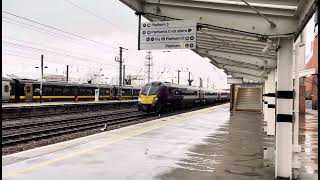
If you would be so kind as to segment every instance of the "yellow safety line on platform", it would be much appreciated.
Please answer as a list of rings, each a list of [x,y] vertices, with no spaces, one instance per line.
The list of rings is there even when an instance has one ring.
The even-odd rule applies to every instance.
[[[173,119],[170,121],[160,121],[156,124],[152,124],[146,127],[143,127],[139,129],[130,132],[126,134],[119,137],[112,138],[111,141],[105,143],[91,148],[78,151],[62,157],[52,160],[45,161],[38,164],[32,165],[29,167],[10,173],[7,175],[3,175],[2,178],[7,178],[17,176],[18,174],[30,172],[39,168],[47,166],[54,163],[83,154],[88,153],[93,151],[121,141],[124,140],[134,137],[153,130],[173,124],[189,119],[190,118],[184,118],[186,119],[179,118],[181,119]],[[224,103],[223,105],[219,105],[214,107],[212,107],[212,109],[216,109],[217,108],[225,105]],[[196,111],[195,113],[194,111],[193,114],[198,112]],[[201,111],[199,113],[203,111],[199,110]],[[188,112],[191,113],[193,113],[192,112]],[[206,110],[208,109],[203,109]]]

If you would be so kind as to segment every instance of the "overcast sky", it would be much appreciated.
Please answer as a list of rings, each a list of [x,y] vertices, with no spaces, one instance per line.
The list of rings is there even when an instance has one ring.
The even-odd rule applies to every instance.
[[[45,69],[45,74],[64,74],[68,63],[70,70],[70,74],[71,80],[79,80],[84,81],[90,74],[99,72],[102,67],[101,73],[104,74],[104,81],[111,83],[116,83],[119,69],[118,63],[114,60],[116,56],[119,56],[119,45],[128,49],[124,54],[124,59],[126,67],[126,74],[137,75],[145,75],[145,61],[146,51],[137,51],[137,42],[138,20],[132,10],[117,0],[30,0],[26,1],[16,0],[2,0],[2,10],[23,17],[96,41],[103,43],[103,45],[86,40],[45,27],[13,16],[2,12],[2,76],[6,76],[6,74],[15,74],[22,77],[29,78],[38,78],[40,75],[40,70],[34,67],[40,65],[40,55],[44,54],[44,61],[48,69]],[[227,88],[226,80],[226,76],[223,71],[213,66],[208,60],[201,57],[189,50],[170,50],[170,52],[164,52],[161,50],[152,50],[153,60],[153,80],[173,81],[177,83],[177,71],[181,69],[180,80],[181,84],[187,84],[188,74],[188,70],[191,71],[191,76],[195,81],[193,85],[198,85],[200,76],[204,79],[204,86],[207,86],[207,77],[209,80],[209,88],[214,84],[216,88]],[[69,1],[73,2],[99,16],[99,18],[82,10],[67,2]]]

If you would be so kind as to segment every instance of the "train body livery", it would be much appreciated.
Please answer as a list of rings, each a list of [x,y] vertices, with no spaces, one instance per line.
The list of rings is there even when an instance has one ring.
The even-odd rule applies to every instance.
[[[138,109],[145,112],[160,112],[168,108],[176,108],[190,106],[200,105],[205,104],[209,104],[217,102],[227,101],[230,100],[230,92],[226,90],[219,90],[219,91],[189,86],[180,85],[166,82],[151,82],[142,87],[138,100]]]
[[[41,97],[43,101],[56,101],[81,100],[91,100],[95,99],[95,90],[99,88],[99,100],[112,100],[119,99],[119,89],[117,86],[107,85],[102,84],[98,86],[93,84],[83,84],[60,82],[43,82],[42,85],[42,97]],[[13,102],[34,101],[38,101],[40,98],[40,82],[34,80],[14,79],[10,79],[2,77],[2,102]],[[137,99],[141,88],[129,86],[123,86],[121,90],[121,99]]]

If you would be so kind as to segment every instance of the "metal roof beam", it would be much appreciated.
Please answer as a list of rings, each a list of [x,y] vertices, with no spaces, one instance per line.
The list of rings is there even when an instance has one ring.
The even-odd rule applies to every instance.
[[[255,65],[243,62],[235,61],[230,59],[214,57],[209,57],[209,59],[210,59],[212,63],[216,64],[229,65],[237,67],[245,68],[256,69],[254,70],[269,69],[267,68],[266,68]]]
[[[266,79],[264,78],[259,77],[246,74],[234,72],[232,72],[229,74],[233,77],[241,77],[252,80],[262,82]]]
[[[151,1],[145,1],[144,8],[144,12],[149,13],[147,16],[156,17],[153,15],[165,15],[165,16],[177,19],[194,19],[198,21],[198,23],[213,25],[218,27],[229,28],[247,32],[250,33],[256,33],[262,35],[273,35],[286,34],[295,32],[297,25],[297,19],[293,17],[295,10],[293,6],[291,12],[289,16],[285,16],[280,13],[286,11],[285,9],[277,8],[270,8],[270,15],[262,11],[266,9],[264,8],[259,10],[263,13],[272,21],[276,24],[276,28],[271,28],[269,23],[265,21],[262,17],[256,15],[254,11],[241,2],[239,2],[243,5],[238,5],[232,6],[227,4],[223,4],[228,1],[223,1],[224,3],[219,4],[227,8],[220,7],[210,1],[205,3],[197,1],[190,1],[166,0],[168,1],[161,0],[158,6],[158,0]],[[217,8],[205,8],[209,6]]]
[[[233,60],[233,61],[241,63],[242,62],[247,63],[258,66],[262,67],[271,68],[275,68],[276,66],[276,61],[275,59],[267,58],[259,58],[255,56],[249,55],[242,55],[235,53],[230,53],[222,52],[214,50],[206,51],[208,50],[196,50],[202,55],[208,57],[210,56],[214,58],[223,58]]]
[[[232,41],[226,40],[221,38],[217,39],[211,37],[205,36],[198,34],[197,35],[197,41],[201,41],[204,42],[220,44],[231,45],[247,47],[249,48],[260,49],[260,51],[266,46],[266,42],[265,44],[256,44],[248,42],[240,41],[235,41],[237,40]],[[272,47],[269,49],[274,50],[275,50],[275,47]]]
[[[232,51],[237,50],[235,51],[248,52],[249,54],[254,53],[259,54],[272,56],[272,57],[276,58],[277,54],[275,51],[269,50],[267,52],[263,53],[262,50],[265,48],[256,48],[252,47],[252,48],[244,46],[234,45],[225,44],[221,43],[213,43],[209,41],[205,41],[199,40],[199,42],[197,37],[197,45],[201,47],[208,47],[212,49],[216,49],[221,48],[219,49],[224,49]]]
[[[261,38],[255,37],[246,36],[238,34],[218,31],[219,30],[209,30],[202,28],[201,30],[197,31],[197,37],[200,37],[213,39],[219,41],[230,42],[228,43],[236,42],[253,45],[264,46],[267,44],[265,43],[272,43],[272,41],[268,39],[262,40]]]
[[[246,4],[242,2],[227,0],[229,1],[215,0],[195,0],[197,1],[186,0],[180,1],[182,0],[145,0],[145,3],[154,4],[167,5],[183,7],[188,7],[201,9],[216,10],[220,10],[238,12],[244,12],[254,14],[256,13],[249,8],[248,8]],[[296,10],[298,8],[294,5],[283,5],[267,4],[251,2],[250,5],[256,8],[261,13],[268,15],[290,16],[292,16]]]
[[[229,49],[225,49],[222,47],[213,48],[212,46],[198,44],[197,47],[199,49],[203,49],[207,51],[217,51],[226,53],[230,53],[235,54],[247,56],[253,56],[257,57],[257,58],[262,60],[263,59],[276,60],[277,56],[278,55],[269,55],[265,53],[261,52],[262,53],[254,51],[250,50],[251,51],[245,50],[239,50]]]
[[[225,69],[232,72],[240,72],[245,74],[249,74],[253,76],[264,77],[266,77],[266,72],[262,70],[257,70],[240,67],[238,67],[227,65],[222,65],[223,69]]]

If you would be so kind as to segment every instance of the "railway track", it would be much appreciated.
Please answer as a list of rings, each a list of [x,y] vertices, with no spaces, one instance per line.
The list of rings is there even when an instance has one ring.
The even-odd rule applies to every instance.
[[[7,121],[2,121],[2,145],[3,155],[22,151],[54,143],[56,143],[84,136],[101,132],[101,129],[106,127],[105,131],[138,123],[188,112],[205,108],[210,107],[214,105],[218,105],[223,103],[216,103],[211,105],[191,107],[184,109],[179,109],[172,111],[168,111],[158,116],[158,114],[138,112],[136,108],[123,109],[110,111],[86,112],[75,114],[52,116],[37,118],[16,119]]]
[[[3,127],[2,132],[2,145],[7,146],[34,140],[47,138],[64,134],[71,133],[93,129],[97,128],[101,128],[108,127],[121,124],[140,120],[140,119],[152,116],[152,114],[147,114],[133,110],[129,110],[127,111],[117,112],[113,112],[105,114],[101,114],[92,116],[75,117],[73,118],[60,120],[45,122],[40,122],[27,124],[16,126],[15,125]]]
[[[22,118],[18,118],[13,120],[7,121],[3,121],[2,126],[2,131],[14,130],[15,129],[26,128],[34,126],[52,123],[58,122],[75,120],[79,118],[80,117],[75,115],[79,114],[82,118],[88,118],[97,117],[103,115],[107,116],[108,115],[115,115],[124,113],[137,112],[136,108],[132,108],[130,109],[120,110],[96,112],[88,112],[73,114],[75,113],[65,114],[59,114],[59,116],[47,116],[32,118],[34,117]]]
[[[86,112],[97,112],[102,110],[104,109],[99,108],[95,109],[85,108],[81,109],[74,109],[64,110],[48,111],[39,110],[39,113],[31,114],[15,115],[6,115],[2,114],[2,121],[19,120],[25,119],[26,117],[29,118],[41,118],[49,116],[64,115],[74,114]],[[110,110],[114,110],[119,107],[114,108],[110,107],[108,109]],[[137,107],[134,105],[132,105],[133,108]],[[30,107],[29,107],[27,108],[32,108]],[[105,109],[107,108],[105,107],[104,107]],[[42,108],[44,108],[43,106]]]

